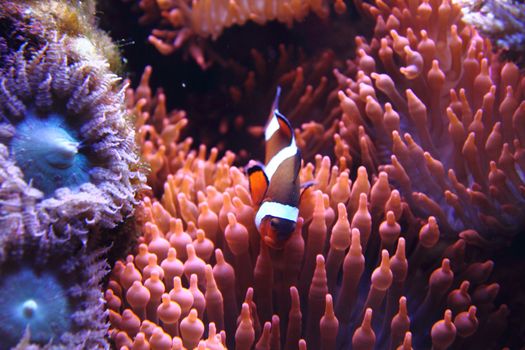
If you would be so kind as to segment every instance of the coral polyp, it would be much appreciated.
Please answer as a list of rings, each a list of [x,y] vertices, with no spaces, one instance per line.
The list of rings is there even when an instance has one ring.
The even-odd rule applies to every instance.
[[[81,143],[75,130],[68,125],[62,116],[52,114],[43,118],[37,116],[29,112],[27,118],[16,126],[17,131],[14,135],[10,145],[11,151],[17,163],[24,173],[25,180],[32,183],[35,187],[41,189],[46,196],[52,195],[55,189],[62,187],[77,188],[82,184],[89,181],[89,161],[86,155],[80,152]]]
[[[0,257],[0,326],[0,349],[9,349],[18,345],[17,349],[106,349],[108,345],[103,337],[107,331],[106,316],[101,299],[100,283],[107,270],[107,264],[103,258],[104,250],[92,252],[86,250],[77,239],[70,240],[67,244],[55,244],[42,237],[34,238],[29,236],[23,239],[13,237],[4,242],[6,254]]]
[[[58,339],[62,333],[70,332],[71,326],[70,316],[71,312],[65,289],[61,284],[53,272],[46,271],[40,274],[36,273],[31,267],[25,266],[4,276],[0,285],[0,318],[12,320],[4,324],[0,330],[0,335],[6,345],[15,346],[23,335],[27,327],[33,341],[44,345],[53,339]]]
[[[89,228],[112,228],[131,213],[136,191],[141,184],[133,130],[127,118],[123,102],[125,87],[120,85],[118,77],[110,72],[107,63],[86,37],[71,38],[66,36],[49,42],[39,50],[27,49],[23,46],[9,57],[0,77],[0,135],[0,139],[9,149],[9,157],[24,175],[19,181],[27,183],[23,192],[31,192],[35,207],[33,213],[28,213],[27,205],[12,203],[13,193],[8,190],[0,199],[0,205],[15,207],[24,208],[25,214],[33,217],[31,231],[43,233],[47,232],[62,238],[77,235],[86,241]],[[18,231],[29,231],[27,219]],[[14,211],[5,209],[3,215],[12,216]]]

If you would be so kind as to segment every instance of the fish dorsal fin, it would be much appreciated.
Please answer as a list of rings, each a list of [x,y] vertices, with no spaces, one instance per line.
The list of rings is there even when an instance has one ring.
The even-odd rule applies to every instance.
[[[283,115],[277,110],[276,109],[276,114],[279,125],[279,130],[289,141],[289,143],[291,143],[293,135],[293,130],[290,123],[287,118]]]
[[[267,191],[269,184],[268,179],[261,165],[254,165],[247,169],[249,182],[249,186],[252,199],[252,202],[257,205],[261,203]]]
[[[280,113],[276,110],[274,114],[274,117],[271,123],[267,128],[268,129],[276,126],[275,129],[270,138],[266,140],[266,153],[265,162],[266,164],[278,153],[283,149],[295,143],[293,136],[293,130],[290,125],[287,119]]]

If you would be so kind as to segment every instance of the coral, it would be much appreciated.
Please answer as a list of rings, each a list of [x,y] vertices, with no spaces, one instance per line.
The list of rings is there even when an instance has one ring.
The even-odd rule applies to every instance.
[[[11,52],[16,51],[24,43],[28,48],[38,50],[48,41],[52,41],[58,32],[60,36],[68,36],[72,38],[86,38],[97,53],[104,57],[109,63],[112,71],[118,71],[122,70],[122,63],[117,47],[106,33],[97,27],[96,8],[95,0],[48,0],[44,1],[34,0],[22,0],[18,1],[5,1],[0,4],[0,19],[2,23],[0,30],[0,56],[2,63],[5,59],[4,55],[9,56]]]
[[[0,327],[0,334],[2,347],[22,349],[105,349],[108,345],[105,339],[107,329],[106,316],[100,286],[102,278],[107,272],[107,265],[101,257],[105,252],[101,251],[88,253],[79,243],[62,245],[54,245],[43,237],[22,239],[17,237],[4,242],[8,252],[0,261],[0,316],[4,321]]]
[[[466,1],[460,0],[458,1],[463,7],[464,21],[474,26],[483,34],[490,39],[496,48],[502,50],[505,57],[513,59],[523,67],[525,63],[525,33],[524,29],[525,21],[525,4],[519,1],[511,0]]]
[[[64,239],[74,235],[86,240],[89,229],[112,228],[132,212],[135,194],[141,183],[134,141],[134,132],[126,118],[124,107],[124,89],[117,84],[119,78],[108,71],[107,63],[85,37],[59,37],[55,32],[55,38],[37,51],[32,51],[23,46],[4,61],[0,78],[1,120],[1,142],[8,147],[9,157],[4,153],[3,170],[18,177],[1,184],[3,192],[0,202],[3,221],[17,230],[7,232],[39,234],[45,233]]]
[[[89,181],[89,169],[90,165],[86,155],[80,152],[81,142],[75,130],[69,126],[64,117],[54,114],[50,114],[43,120],[30,110],[26,114],[26,118],[16,126],[16,130],[10,142],[11,152],[16,162],[23,171],[25,179],[32,182],[35,187],[41,189],[46,197],[52,195],[57,188],[66,187],[76,190],[82,184]]]

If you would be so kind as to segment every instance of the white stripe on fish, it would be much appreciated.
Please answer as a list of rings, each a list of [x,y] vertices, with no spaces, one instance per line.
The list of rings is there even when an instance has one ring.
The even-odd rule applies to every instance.
[[[267,201],[268,202],[263,202],[258,211],[255,218],[255,222],[257,229],[260,229],[261,222],[266,216],[270,216],[283,219],[289,220],[294,222],[298,222],[297,221],[299,210],[298,208],[280,203]]]

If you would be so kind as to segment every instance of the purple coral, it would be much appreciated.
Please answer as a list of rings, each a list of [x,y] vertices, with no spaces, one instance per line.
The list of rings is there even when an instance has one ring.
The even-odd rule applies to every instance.
[[[2,150],[2,159],[0,163],[0,221],[11,228],[3,232],[28,232],[34,235],[46,233],[65,239],[75,235],[86,241],[89,230],[95,228],[112,228],[132,212],[135,195],[141,183],[133,129],[126,118],[124,107],[124,87],[118,84],[119,78],[108,70],[108,63],[98,54],[90,41],[82,37],[65,37],[50,42],[38,51],[22,47],[8,58],[0,74],[0,140],[8,148]]]
[[[0,325],[0,348],[10,348],[18,345],[17,349],[57,348],[64,349],[107,349],[108,345],[105,336],[107,329],[106,315],[100,285],[102,278],[107,272],[107,264],[101,257],[105,251],[87,252],[76,239],[66,244],[55,245],[43,237],[29,237],[25,239],[9,239],[5,244],[9,253],[0,258],[0,317],[3,321]]]
[[[64,289],[53,272],[46,271],[41,274],[36,274],[34,270],[25,266],[13,273],[5,275],[0,288],[2,319],[10,319],[10,322],[5,322],[0,332],[5,343],[13,347],[23,334],[25,329],[29,326],[31,337],[34,341],[44,344],[66,332],[71,328],[71,322],[69,318],[71,311]]]
[[[24,173],[25,181],[32,181],[33,185],[41,190],[46,197],[51,196],[57,187],[68,187],[74,189],[84,183],[89,181],[89,161],[87,155],[82,152],[82,146],[78,133],[67,122],[62,116],[55,114],[42,118],[28,111],[26,118],[18,124],[10,144],[11,151],[17,163]]]

